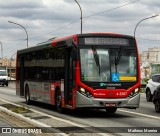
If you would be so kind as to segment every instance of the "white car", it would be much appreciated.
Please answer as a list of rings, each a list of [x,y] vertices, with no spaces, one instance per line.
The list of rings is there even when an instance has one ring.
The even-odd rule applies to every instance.
[[[156,89],[160,84],[160,74],[156,74],[154,75],[153,75],[151,79],[149,79],[147,84],[146,87],[146,97],[147,101],[152,101],[153,94]]]

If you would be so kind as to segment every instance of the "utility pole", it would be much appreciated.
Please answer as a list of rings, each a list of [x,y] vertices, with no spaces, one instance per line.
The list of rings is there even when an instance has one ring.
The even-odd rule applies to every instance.
[[[134,30],[134,37],[135,39],[136,30],[138,26],[142,21],[152,18],[159,16],[160,15],[153,15],[155,16],[151,16],[143,19],[138,22]]]
[[[81,35],[82,33],[82,18],[83,20],[82,15],[82,9],[80,5],[77,0],[74,1],[78,4],[78,5],[80,9],[81,15],[80,20],[81,18]]]
[[[21,27],[25,30],[27,38],[26,37],[27,43],[27,49],[28,47],[28,35],[27,31],[24,26],[23,26],[20,24],[10,21],[7,22],[12,23]]]

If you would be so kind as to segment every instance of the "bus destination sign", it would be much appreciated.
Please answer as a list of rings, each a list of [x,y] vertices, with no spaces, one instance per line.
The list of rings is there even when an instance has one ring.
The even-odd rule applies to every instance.
[[[84,41],[85,45],[129,45],[129,39],[115,38],[99,37],[101,38],[95,37],[87,37],[83,39],[85,40]]]

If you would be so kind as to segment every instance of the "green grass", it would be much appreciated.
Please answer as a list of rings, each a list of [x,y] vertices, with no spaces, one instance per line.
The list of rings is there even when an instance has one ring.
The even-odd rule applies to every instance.
[[[8,108],[6,109],[13,111],[11,112],[19,113],[30,112],[29,108],[28,107],[20,106],[21,107],[10,104],[3,104],[5,105],[1,105],[6,108]]]

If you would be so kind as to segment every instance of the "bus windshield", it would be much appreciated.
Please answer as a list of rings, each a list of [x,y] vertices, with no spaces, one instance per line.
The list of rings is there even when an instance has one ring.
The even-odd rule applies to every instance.
[[[100,48],[98,47],[96,48],[92,46],[88,48],[81,48],[80,51],[81,72],[81,79],[82,81],[99,82],[136,82],[137,80],[137,60],[136,49],[127,47],[124,48],[121,46],[117,48]]]

